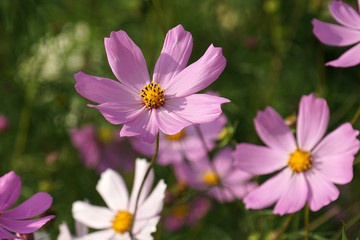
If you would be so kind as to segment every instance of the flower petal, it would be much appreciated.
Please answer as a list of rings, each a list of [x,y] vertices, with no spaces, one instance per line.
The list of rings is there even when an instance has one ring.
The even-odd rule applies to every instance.
[[[344,123],[336,129],[327,135],[315,148],[312,152],[312,156],[315,158],[321,158],[334,156],[349,155],[355,155],[358,151],[360,147],[360,142],[357,138],[359,131],[354,129],[350,123]]]
[[[97,191],[98,191],[109,208],[115,212],[121,210],[127,210],[129,197],[127,188],[123,179],[118,173],[111,169],[107,169],[106,171],[101,174],[101,177],[96,187]]]
[[[42,218],[30,220],[14,220],[12,219],[0,218],[0,225],[5,228],[11,231],[24,234],[31,233],[36,231],[40,228],[46,223],[50,220],[54,218],[56,216],[51,215]]]
[[[306,151],[310,151],[319,141],[323,136],[327,128],[329,120],[329,109],[326,100],[322,98],[316,98],[314,94],[311,94],[306,96],[302,96],[299,107],[299,112],[297,122],[297,137],[299,148]]]
[[[15,208],[5,212],[2,215],[2,217],[13,219],[22,219],[31,218],[39,215],[46,211],[51,205],[52,203],[52,198],[48,193],[40,192],[35,194],[30,198]]]
[[[193,44],[193,40],[190,32],[185,31],[181,24],[167,32],[167,34],[164,43],[163,48],[155,66],[153,78],[153,81],[160,84],[166,90],[172,78],[185,68],[191,54]]]
[[[192,124],[190,121],[180,116],[170,108],[166,106],[165,106],[158,109],[157,110],[158,122],[160,130],[166,134],[171,135],[178,133],[184,128]]]
[[[88,75],[82,72],[80,72],[73,75],[77,82],[75,88],[80,95],[87,99],[97,103],[114,102],[129,102],[130,100],[134,100],[137,96],[139,91],[137,92],[129,92],[133,90],[129,88],[119,82],[110,79],[104,78]]]
[[[162,179],[161,179],[150,195],[146,198],[142,204],[138,206],[137,216],[135,216],[135,221],[150,218],[159,215],[163,207],[163,203],[165,194],[165,191],[167,186]]]
[[[116,125],[119,124],[124,124],[132,121],[137,118],[146,110],[144,106],[143,106],[139,103],[134,102],[126,104],[111,102],[107,102],[99,105],[92,105],[88,104],[89,107],[93,107],[98,109],[104,117],[105,119],[111,123]]]
[[[17,175],[12,171],[0,177],[0,212],[1,212],[7,209],[15,203],[19,197],[21,189],[21,181],[19,176]]]
[[[205,53],[199,60],[192,64],[187,67],[178,74],[171,79],[166,90],[164,94],[166,99],[166,96],[177,97],[184,97],[202,90],[208,86],[217,79],[224,69],[226,64],[226,60],[222,54],[222,49],[211,45],[210,46]]]
[[[317,211],[322,208],[322,207],[327,205],[338,198],[339,194],[339,190],[330,182],[326,180],[324,176],[318,172],[312,171],[308,171],[305,173],[309,188],[308,199],[309,206],[312,211]]]
[[[226,147],[222,149],[214,156],[213,162],[214,168],[215,166],[216,171],[221,177],[225,177],[228,175],[229,171],[234,170],[232,167],[233,167],[234,160],[233,162],[232,152],[233,152],[231,148],[230,147]]]
[[[67,225],[66,222],[64,222],[59,225],[59,234],[57,238],[57,240],[72,240],[73,238]]]
[[[0,239],[21,239],[21,238],[15,235],[10,233],[4,229],[0,226]]]
[[[359,13],[350,6],[347,4],[341,1],[337,1],[333,0],[329,5],[329,9],[331,13],[335,20],[341,24],[351,28],[360,29],[360,17]]]
[[[92,205],[86,202],[78,201],[77,201],[73,203],[72,208],[72,214],[75,220],[87,226],[92,228],[99,229],[109,228],[112,226],[112,222],[115,217],[116,213],[107,208]]]
[[[283,192],[279,200],[275,206],[273,213],[283,215],[289,213],[293,213],[298,211],[303,208],[307,200],[308,192],[308,186],[305,177],[303,173],[293,173],[289,181],[287,188],[283,188]],[[292,170],[287,169],[288,172]]]
[[[153,238],[154,237],[150,234],[156,231],[156,226],[160,219],[160,216],[156,216],[149,219],[146,219],[134,222],[133,232],[135,239],[144,240],[152,240]]]
[[[258,110],[258,114],[254,120],[255,128],[259,136],[264,143],[271,148],[281,150],[287,152],[293,152],[296,148],[296,144],[294,136],[289,127],[285,123],[281,116],[271,107],[267,107],[264,112]]]
[[[245,204],[247,209],[262,209],[270,206],[278,200],[283,193],[285,188],[286,190],[290,183],[291,175],[291,171],[287,168],[282,171],[273,177],[269,179],[258,187],[251,191],[243,200]]]
[[[120,137],[126,136],[130,137],[131,136],[135,136],[140,139],[149,143],[153,143],[155,141],[159,128],[157,113],[155,109],[147,110],[149,109],[140,109],[141,113],[136,116],[136,118],[129,122],[125,123],[120,132]]]
[[[138,196],[141,184],[142,183],[149,165],[149,164],[145,159],[141,159],[139,158],[137,159],[136,160],[134,181],[131,193],[131,195],[128,208],[130,212],[134,212],[135,208],[136,200]],[[151,189],[153,183],[154,177],[154,173],[153,169],[151,169],[148,175],[141,192],[139,197],[138,206],[141,206],[145,199],[148,195]]]
[[[124,31],[119,31],[117,32],[113,32],[110,34],[110,38],[105,38],[104,42],[109,64],[116,78],[128,87],[132,89],[140,94],[140,89],[142,89],[146,84],[150,82],[150,78],[148,72],[146,63],[143,55],[141,51],[138,46],[134,43]]]
[[[360,41],[360,35],[358,30],[353,29],[333,24],[329,23],[326,23],[316,19],[313,19],[312,23],[314,28],[313,27],[313,32],[316,37],[323,43],[327,45],[334,46],[348,46],[356,43]]]
[[[110,239],[112,240],[116,233],[113,229],[104,229],[106,230],[102,230],[94,232],[91,233],[83,236],[79,238],[76,238],[76,240],[97,240],[101,239],[110,240]]]
[[[229,102],[229,100],[221,97],[213,96],[206,94],[194,94],[183,98],[169,99],[166,100],[166,106],[169,111],[174,111],[178,115],[194,124],[198,124],[211,122],[218,118],[222,112],[221,108],[221,104]]]
[[[247,172],[254,174],[266,174],[271,173],[280,169],[286,166],[289,159],[289,155],[285,152],[274,150],[264,146],[260,146],[246,143],[241,143],[236,146],[236,149],[233,153],[233,157],[235,160],[235,165],[241,169]]]
[[[327,66],[340,67],[351,67],[359,64],[360,62],[360,44],[358,44],[348,50],[344,53],[337,59],[326,63],[325,65]]]

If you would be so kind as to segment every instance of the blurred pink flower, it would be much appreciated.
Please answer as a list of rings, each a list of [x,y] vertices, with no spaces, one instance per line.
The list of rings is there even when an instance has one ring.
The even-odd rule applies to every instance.
[[[47,210],[52,205],[52,198],[49,194],[42,192],[37,193],[27,200],[15,208],[8,210],[19,198],[21,189],[21,178],[12,171],[0,177],[0,239],[20,239],[20,238],[6,231],[5,229],[20,234],[28,234],[36,231],[55,216],[51,215],[42,218],[29,220],[23,220],[28,218],[32,218],[41,214]]]
[[[99,174],[109,168],[116,170],[132,171],[134,166],[135,154],[130,145],[127,139],[120,138],[117,133],[108,129],[98,129],[98,132],[93,125],[87,125],[79,129],[72,129],[70,132],[72,142],[78,150],[83,161],[86,167],[96,169]]]
[[[325,100],[321,98],[316,98],[314,94],[301,97],[297,123],[297,142],[291,131],[279,114],[272,107],[267,107],[264,112],[259,111],[254,121],[256,130],[259,136],[267,146],[261,146],[245,143],[239,143],[233,155],[236,160],[236,164],[242,169],[253,174],[268,174],[280,170],[280,172],[252,191],[243,199],[247,209],[262,209],[270,206],[276,202],[274,213],[282,215],[299,211],[307,202],[312,211],[316,211],[338,198],[340,192],[334,184],[345,184],[351,182],[353,175],[353,160],[360,147],[360,142],[356,137],[360,132],[353,129],[350,123],[343,124],[323,138],[327,128],[329,119],[329,109]]]
[[[80,201],[73,203],[72,211],[74,219],[91,228],[99,229],[99,231],[93,232],[78,239],[95,240],[101,239],[106,240],[114,239],[131,240],[130,231],[132,230],[133,239],[142,240],[153,239],[151,233],[156,231],[156,226],[160,218],[160,213],[162,209],[166,184],[161,179],[154,190],[150,193],[154,178],[154,173],[152,169],[149,175],[146,179],[139,200],[138,208],[135,217],[134,215],[136,200],[142,182],[149,165],[144,159],[137,159],[135,167],[135,176],[132,191],[130,198],[124,181],[118,173],[110,169],[102,173],[96,188],[109,208],[92,205],[86,202]]]
[[[357,44],[348,50],[337,59],[326,63],[327,66],[340,67],[349,67],[354,66],[360,63],[360,16],[359,12],[341,1],[333,0],[331,4],[329,5],[329,9],[334,19],[342,25],[337,25],[323,22],[314,18],[312,22],[314,27],[313,31],[316,37],[323,43],[332,46],[349,46],[355,44]],[[359,1],[359,7],[360,5],[360,0]]]
[[[193,226],[197,224],[207,213],[211,206],[211,202],[206,198],[202,197],[198,197],[187,203],[180,204],[171,209],[168,215],[164,216],[163,222],[164,228],[170,231],[177,231],[181,229],[185,225],[189,226]]]
[[[9,119],[4,115],[0,115],[0,133],[2,133],[8,130],[8,129],[10,125]]]
[[[152,80],[150,80],[145,60],[141,51],[124,31],[112,32],[109,38],[105,38],[105,48],[110,66],[115,76],[120,82],[105,78],[97,77],[80,72],[74,75],[77,82],[75,87],[79,94],[86,98],[100,104],[88,106],[97,108],[108,121],[113,124],[124,124],[120,132],[120,136],[135,136],[149,143],[154,142],[159,129],[166,134],[171,135],[178,133],[185,127],[192,124],[206,123],[215,120],[221,113],[221,104],[230,101],[224,98],[204,94],[194,94],[208,86],[219,77],[226,64],[221,48],[217,48],[211,45],[199,60],[187,67],[186,66],[192,50],[192,35],[179,25],[167,33],[161,54],[156,63]]]
[[[231,202],[236,198],[241,199],[246,195],[248,191],[254,188],[255,184],[250,182],[252,175],[234,167],[234,162],[232,156],[232,149],[228,147],[219,151],[215,156],[213,162],[210,162],[207,157],[195,162],[185,163],[179,164],[174,167],[176,175],[179,181],[184,182],[194,188],[201,190],[207,190],[208,194],[216,199],[220,202]]]
[[[207,151],[213,149],[215,145],[215,141],[219,138],[219,134],[223,129],[227,120],[225,116],[221,115],[219,118],[212,122],[204,124],[200,124],[199,127],[206,144],[206,150],[201,138],[196,130],[196,126],[192,125],[185,128],[175,135],[168,135],[161,133],[160,138],[159,150],[157,159],[157,163],[164,165],[171,164],[178,164],[183,162],[185,158],[191,161],[196,161],[202,159],[207,155]],[[155,148],[155,144],[150,144],[135,138],[134,137],[131,141],[135,150],[148,157],[152,156]]]

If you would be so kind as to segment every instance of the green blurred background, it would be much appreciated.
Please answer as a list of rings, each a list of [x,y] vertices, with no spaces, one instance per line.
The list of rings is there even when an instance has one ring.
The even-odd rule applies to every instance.
[[[253,119],[258,111],[270,105],[284,117],[297,113],[298,103],[301,96],[313,92],[327,99],[331,111],[330,130],[353,118],[360,104],[360,67],[344,69],[325,67],[324,63],[338,57],[346,49],[324,46],[313,36],[311,20],[316,18],[333,23],[327,7],[330,1],[320,0],[208,0],[204,1],[182,0],[87,0],[0,0],[0,7],[0,114],[6,115],[10,121],[10,128],[0,135],[0,171],[1,175],[13,169],[22,179],[23,185],[21,201],[39,191],[48,191],[55,199],[50,211],[58,216],[45,229],[55,238],[58,232],[57,225],[66,220],[72,228],[71,203],[86,198],[95,203],[104,204],[94,189],[99,176],[95,172],[84,168],[69,138],[69,129],[91,123],[97,126],[112,126],[106,122],[99,112],[85,106],[89,102],[81,97],[74,89],[74,73],[81,71],[93,75],[115,79],[108,64],[102,39],[109,36],[111,31],[125,30],[132,39],[142,49],[151,75],[167,31],[178,24],[182,24],[186,30],[191,32],[194,40],[193,50],[189,63],[196,61],[211,43],[222,48],[228,64],[220,78],[208,88],[233,101],[222,106],[231,126],[237,126],[231,143],[244,141],[260,143],[253,126]],[[241,201],[229,204],[214,204],[211,212],[198,226],[172,234],[162,231],[160,239],[263,239],[281,227],[286,217],[271,216],[270,211],[245,211]],[[343,188],[339,199],[331,205],[343,209],[346,213],[343,218],[345,222],[357,217],[360,209],[352,204],[359,202],[359,189],[357,185],[359,169],[357,165],[353,183]],[[333,236],[341,227],[340,220],[331,221],[317,228],[317,239]],[[289,231],[296,231],[302,228],[302,214],[296,214]],[[171,179],[169,169],[157,167],[156,174],[158,178]],[[326,215],[326,208],[317,213],[312,213],[311,219]],[[301,232],[292,239],[302,238]],[[355,6],[357,1],[345,1]],[[359,121],[353,127],[360,129]],[[133,180],[130,173],[128,184]],[[56,162],[50,161],[52,155]]]

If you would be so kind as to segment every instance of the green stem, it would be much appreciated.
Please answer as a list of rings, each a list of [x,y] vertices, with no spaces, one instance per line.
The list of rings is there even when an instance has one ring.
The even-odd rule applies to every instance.
[[[275,239],[276,240],[282,239],[281,238],[288,227],[293,218],[294,218],[295,214],[294,212],[293,214],[289,215],[285,221],[284,222]]]
[[[155,150],[149,165],[147,169],[141,184],[139,190],[136,200],[135,204],[135,208],[133,216],[133,221],[136,217],[137,210],[138,208],[138,204],[142,190],[145,184],[146,180],[152,169],[158,153],[159,147],[159,134],[158,132],[156,139]],[[132,235],[132,230],[133,224],[132,224],[130,233],[131,237],[131,239],[134,239]]]
[[[351,121],[351,124],[354,125],[360,116],[360,105],[357,111]]]
[[[310,211],[309,206],[310,205],[306,204],[305,209],[305,230],[306,234],[305,236],[305,240],[309,240],[310,233],[309,220],[309,213]]]
[[[358,214],[349,221],[348,222],[345,226],[345,231],[346,231],[360,220],[360,214]],[[340,238],[342,234],[342,229],[338,231],[331,239],[331,240],[335,240]]]

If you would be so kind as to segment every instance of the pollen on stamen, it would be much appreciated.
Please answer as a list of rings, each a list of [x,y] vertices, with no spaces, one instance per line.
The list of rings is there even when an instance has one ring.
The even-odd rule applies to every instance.
[[[295,152],[290,154],[290,158],[288,162],[289,167],[291,168],[293,172],[302,172],[312,167],[312,158],[310,154],[310,152],[304,151],[300,149],[297,149]]]
[[[114,223],[113,224],[112,228],[117,232],[122,234],[126,232],[130,231],[133,219],[133,215],[130,213],[126,211],[118,211],[118,212],[115,218],[112,223]]]
[[[165,100],[164,95],[164,93],[165,89],[161,89],[161,85],[154,82],[150,82],[150,83],[144,86],[144,88],[140,90],[142,92],[139,95],[146,106],[146,107],[150,109],[157,108],[163,105]]]

